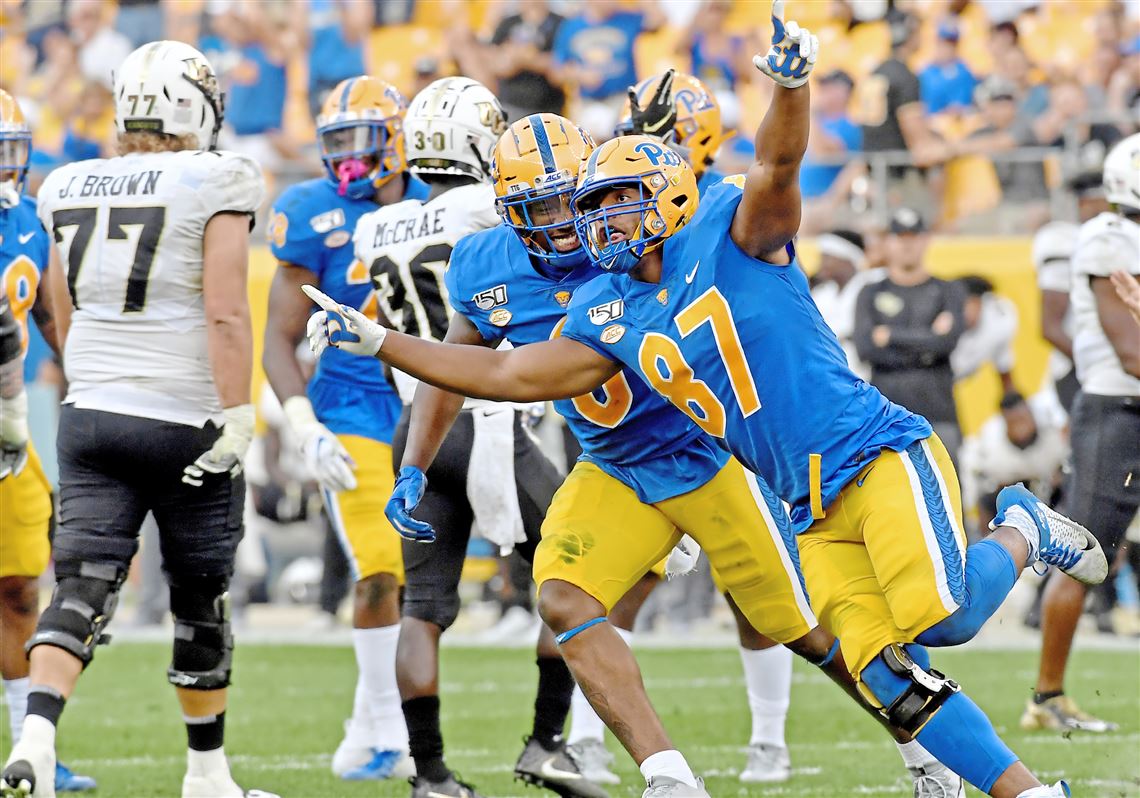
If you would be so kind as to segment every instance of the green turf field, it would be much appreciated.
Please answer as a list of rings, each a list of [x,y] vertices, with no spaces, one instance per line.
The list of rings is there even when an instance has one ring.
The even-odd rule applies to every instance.
[[[794,770],[793,780],[781,786],[744,788],[736,779],[750,724],[738,657],[734,650],[642,650],[637,652],[655,703],[693,767],[707,778],[712,796],[909,796],[901,761],[884,734],[812,669],[797,661],[788,734]],[[288,798],[408,796],[407,784],[348,784],[335,780],[327,768],[352,699],[355,671],[350,648],[250,645],[239,648],[231,713],[227,716],[228,745],[237,778],[243,785],[275,791]],[[1008,741],[1045,779],[1068,778],[1080,798],[1140,795],[1140,653],[1078,653],[1073,660],[1071,686],[1088,711],[1119,721],[1122,729],[1113,736],[1025,734],[1016,725],[1036,665],[1035,653],[962,651],[939,654],[935,662],[957,678],[988,712]],[[173,693],[164,680],[168,649],[162,645],[118,643],[100,651],[64,714],[59,744],[65,762],[100,779],[99,796],[118,798],[177,798],[183,769],[184,735]],[[511,768],[528,728],[536,676],[529,653],[521,650],[449,649],[444,653],[444,724],[449,763],[490,797],[541,795],[511,779]],[[623,783],[612,796],[640,796],[641,780],[625,754],[618,757]],[[0,745],[6,754],[10,744],[5,719]]]

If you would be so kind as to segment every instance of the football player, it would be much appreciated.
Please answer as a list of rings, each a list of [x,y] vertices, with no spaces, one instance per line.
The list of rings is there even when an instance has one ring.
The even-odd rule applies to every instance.
[[[956,645],[973,637],[1028,565],[1053,565],[1085,583],[1098,584],[1108,575],[1104,552],[1089,531],[1047,508],[1020,486],[1002,492],[991,536],[966,551],[957,480],[947,454],[926,420],[892,404],[850,372],[840,346],[814,306],[791,244],[801,215],[797,172],[806,147],[810,115],[807,81],[818,52],[818,40],[794,22],[784,23],[782,0],[774,2],[772,48],[753,63],[779,85],[756,137],[757,159],[746,175],[732,176],[707,194],[699,213],[693,171],[677,154],[649,137],[623,137],[601,145],[586,162],[572,199],[578,230],[596,266],[610,273],[576,291],[560,338],[505,352],[430,345],[408,336],[392,335],[357,314],[334,313],[325,319],[325,339],[372,351],[399,369],[412,366],[423,379],[450,390],[517,401],[571,397],[595,389],[627,367],[711,435],[724,438],[731,451],[790,504],[808,588],[825,624],[839,635],[845,661],[865,698],[960,776],[996,798],[1059,798],[1068,794],[1067,784],[1044,787],[1003,743],[982,711],[945,675],[931,668],[926,646]]]
[[[1140,276],[1140,134],[1135,134],[1118,143],[1105,158],[1103,176],[1105,195],[1112,208],[1081,225],[1071,262],[1070,304],[1073,320],[1072,352],[1080,384],[1071,413],[1072,468],[1064,488],[1066,511],[1095,532],[1112,562],[1140,505],[1140,450],[1135,443],[1140,437],[1140,336],[1128,307],[1112,286],[1111,275],[1117,270]],[[1021,727],[1105,732],[1117,729],[1117,724],[1094,717],[1081,709],[1064,690],[1065,671],[1076,628],[1085,603],[1086,586],[1054,575],[1046,588],[1042,604],[1042,651],[1036,688],[1021,719]]]
[[[50,484],[27,437],[27,396],[17,388],[27,347],[29,313],[57,354],[58,344],[45,271],[49,263],[50,242],[37,216],[35,199],[24,194],[31,153],[31,132],[14,97],[0,89],[0,224],[0,299],[8,307],[4,326],[6,346],[15,345],[15,352],[2,368],[7,376],[7,390],[0,389],[4,410],[0,433],[0,475],[7,476],[0,485],[0,666],[14,743],[21,737],[28,694],[28,661],[23,647],[34,631],[38,608],[38,578],[47,567],[49,556],[49,530],[53,511]],[[56,791],[82,791],[96,787],[94,779],[73,773],[58,761],[54,778]]]
[[[459,610],[458,586],[473,522],[483,536],[507,550],[515,546],[526,559],[532,559],[542,519],[562,477],[540,451],[523,424],[525,412],[509,405],[469,402],[449,435],[431,437],[409,433],[410,412],[406,407],[392,442],[396,461],[402,464],[386,515],[402,536],[406,584],[397,658],[397,677],[417,773],[411,796],[474,796],[473,788],[460,782],[445,765],[439,719],[438,649],[440,636],[452,625]],[[383,316],[398,327],[430,341],[445,338],[450,312],[444,276],[454,248],[465,235],[498,224],[490,178],[491,149],[507,124],[497,98],[481,84],[458,76],[433,82],[412,100],[404,124],[410,172],[427,181],[432,191],[426,201],[408,201],[377,210],[360,218],[354,236],[357,258],[369,268]],[[516,776],[568,796],[605,796],[604,790],[584,779],[560,745],[574,680],[547,630],[537,645],[539,681],[533,730],[515,767]],[[425,387],[398,371],[393,375],[405,403]],[[409,511],[418,506],[427,522],[412,518]]]
[[[265,194],[259,167],[248,158],[214,150],[223,115],[223,101],[212,66],[199,51],[183,43],[159,40],[133,51],[117,70],[114,89],[119,156],[68,164],[50,174],[40,189],[39,218],[54,237],[71,301],[70,329],[61,333],[69,391],[59,420],[60,524],[53,543],[56,586],[29,642],[30,686],[24,731],[8,758],[1,778],[7,795],[53,796],[56,726],[69,696],[105,634],[148,511],[158,522],[175,630],[168,679],[176,689],[188,736],[187,768],[182,785],[182,798],[236,798],[267,793],[243,790],[232,779],[223,747],[227,687],[230,682],[233,642],[227,591],[241,534],[244,483],[239,471],[255,425],[250,390],[252,347],[246,280],[251,221]]]
[[[601,390],[556,404],[585,451],[550,507],[535,560],[541,611],[556,632],[567,656],[650,783],[650,790],[670,788],[677,795],[704,795],[682,755],[674,749],[645,694],[632,653],[609,624],[591,622],[609,612],[685,530],[706,544],[715,567],[725,570],[751,618],[855,692],[830,635],[817,628],[802,592],[790,524],[782,505],[762,482],[753,481],[713,440],[633,376],[618,375]],[[448,326],[447,341],[493,347],[505,339],[519,346],[557,336],[573,293],[596,276],[574,230],[568,200],[581,164],[593,149],[592,142],[567,119],[543,113],[512,124],[496,146],[493,161],[497,207],[506,225],[470,235],[456,247],[444,280],[456,312]],[[421,384],[414,402],[409,438],[423,441],[421,450],[436,452],[458,415],[463,398]],[[958,778],[934,766],[920,775],[961,790]],[[609,535],[597,533],[616,523],[622,528]],[[760,574],[746,564],[763,562]],[[568,561],[566,551],[581,552]],[[430,467],[430,454],[419,468]]]
[[[346,553],[355,583],[353,602],[353,640],[358,672],[353,710],[331,764],[334,774],[349,780],[412,776],[395,672],[396,650],[399,633],[399,588],[403,578],[400,540],[382,515],[393,486],[391,440],[402,404],[379,364],[342,354],[321,360],[307,386],[295,354],[297,342],[302,339],[311,304],[298,289],[301,284],[316,284],[339,301],[375,316],[375,296],[366,266],[354,258],[351,236],[360,217],[378,207],[427,196],[427,186],[406,171],[403,125],[406,102],[393,86],[375,77],[361,76],[341,81],[328,96],[317,119],[317,138],[326,175],[290,186],[275,202],[271,216],[270,246],[279,264],[270,289],[263,366],[314,478],[319,482],[329,518]]]

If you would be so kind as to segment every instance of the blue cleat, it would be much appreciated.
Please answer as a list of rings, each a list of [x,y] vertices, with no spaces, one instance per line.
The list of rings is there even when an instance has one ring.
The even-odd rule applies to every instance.
[[[1101,584],[1108,575],[1108,564],[1104,552],[1096,538],[1083,526],[1056,512],[1042,502],[1020,483],[1003,489],[997,496],[997,513],[990,525],[991,530],[1003,524],[1010,513],[1024,513],[1036,525],[1038,536],[1035,558],[1036,562],[1055,566],[1079,582],[1090,585]]]
[[[373,749],[373,758],[365,764],[349,770],[342,774],[341,778],[350,781],[383,780],[392,776],[401,762],[406,756],[405,752],[397,750],[385,750]]]
[[[61,763],[57,762],[55,772],[55,791],[60,792],[81,792],[95,790],[98,783],[91,777],[77,774]]]

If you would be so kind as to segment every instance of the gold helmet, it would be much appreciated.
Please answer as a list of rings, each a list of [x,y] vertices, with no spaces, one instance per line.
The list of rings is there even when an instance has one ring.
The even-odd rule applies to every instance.
[[[505,224],[516,232],[531,255],[549,263],[571,268],[585,263],[587,259],[577,235],[569,200],[576,187],[579,170],[596,146],[590,136],[566,118],[550,113],[528,115],[513,123],[499,139],[492,153],[491,172],[496,195],[496,209]]]
[[[0,182],[12,181],[17,192],[23,190],[30,164],[32,133],[15,98],[0,88]]]
[[[676,142],[690,151],[693,170],[698,180],[713,162],[715,156],[724,139],[720,105],[715,96],[701,81],[692,75],[678,72],[674,74],[673,94],[678,118],[674,127]],[[642,80],[634,89],[639,103],[643,103],[653,96],[664,75],[658,74]],[[631,111],[627,100],[615,131],[615,135],[625,135],[632,132]]]
[[[595,149],[587,161],[571,199],[571,208],[575,212],[579,238],[585,242],[588,254],[595,265],[607,271],[622,273],[631,270],[644,255],[662,246],[665,240],[691,220],[698,207],[699,196],[693,169],[676,152],[653,138],[640,135],[629,135],[612,139]],[[617,217],[634,213],[640,217],[637,227],[628,235],[611,227],[610,222]],[[637,198],[602,206],[601,202],[605,195],[619,188],[629,188]],[[611,240],[614,233],[623,233],[617,240]]]
[[[344,80],[335,87],[326,99],[316,121],[318,145],[329,179],[338,186],[338,193],[356,199],[364,199],[372,196],[376,190],[406,169],[405,145],[403,131],[403,118],[407,105],[402,95],[394,86],[381,79],[369,76],[359,76]]]

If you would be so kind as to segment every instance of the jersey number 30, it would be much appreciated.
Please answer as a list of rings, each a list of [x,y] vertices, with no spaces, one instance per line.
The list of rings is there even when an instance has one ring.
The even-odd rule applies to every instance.
[[[122,312],[141,312],[145,306],[149,277],[158,243],[165,224],[166,208],[161,206],[115,207],[109,209],[106,238],[110,241],[129,239],[125,227],[136,226],[141,227],[125,288],[125,299]],[[73,305],[77,310],[80,305],[77,289],[79,274],[97,222],[99,209],[95,207],[59,209],[53,213],[54,236],[57,243],[63,241],[62,229],[75,227],[67,252],[67,283]]]

